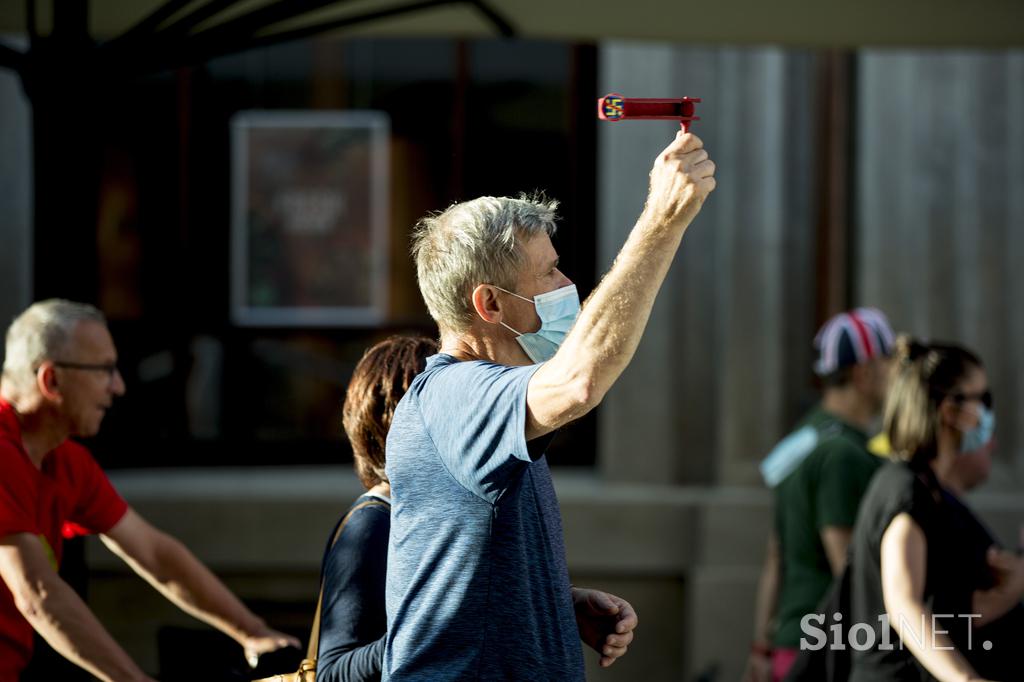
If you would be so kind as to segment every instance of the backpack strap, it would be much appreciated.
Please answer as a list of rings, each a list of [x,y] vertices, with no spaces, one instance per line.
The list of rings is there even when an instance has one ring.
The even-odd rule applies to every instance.
[[[312,661],[316,661],[318,654],[321,616],[324,584],[324,580],[322,576],[320,589],[309,641],[306,658]],[[331,550],[336,543],[347,524],[355,512],[367,507],[375,506],[384,507],[389,506],[382,501],[373,499],[361,503],[353,507],[349,511],[338,525],[327,551]]]

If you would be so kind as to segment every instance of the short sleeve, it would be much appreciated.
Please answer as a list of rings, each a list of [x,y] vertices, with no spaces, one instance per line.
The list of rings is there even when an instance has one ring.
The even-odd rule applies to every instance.
[[[0,537],[26,532],[36,534],[43,531],[37,527],[34,502],[31,495],[32,483],[23,476],[24,469],[18,459],[23,455],[7,442],[0,442]]]
[[[525,434],[527,409],[526,400],[529,381],[539,366],[511,367],[491,363],[475,362],[454,362],[429,374],[420,385],[416,399],[425,428],[448,472],[466,489],[492,502],[503,492],[514,475],[543,454],[543,447],[550,439],[540,439],[542,443],[528,445]]]
[[[878,537],[881,538],[892,522],[899,514],[907,513],[920,528],[927,538],[933,538],[935,530],[941,526],[939,519],[939,508],[934,492],[918,473],[906,464],[892,464],[885,467],[884,485],[879,488],[882,512],[879,516],[879,530]]]
[[[69,476],[72,492],[75,496],[75,503],[71,509],[62,532],[65,538],[83,535],[106,533],[121,520],[127,510],[128,506],[124,499],[119,495],[93,457],[84,447],[76,446],[68,449],[66,463],[69,468]]]
[[[819,531],[828,526],[852,528],[855,523],[859,506],[872,477],[877,468],[869,457],[875,457],[837,439],[820,447],[829,448],[824,454],[819,480],[816,503],[816,511],[817,527]]]

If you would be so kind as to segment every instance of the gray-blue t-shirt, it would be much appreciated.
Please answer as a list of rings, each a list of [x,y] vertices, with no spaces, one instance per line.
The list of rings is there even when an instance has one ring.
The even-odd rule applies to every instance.
[[[396,409],[388,437],[386,471],[392,486],[392,514],[386,590],[388,624],[383,667],[384,680],[584,680],[581,644],[572,605],[559,508],[543,450],[551,438],[525,441],[527,384],[538,366],[510,367],[479,361],[460,362],[447,354],[431,357]]]

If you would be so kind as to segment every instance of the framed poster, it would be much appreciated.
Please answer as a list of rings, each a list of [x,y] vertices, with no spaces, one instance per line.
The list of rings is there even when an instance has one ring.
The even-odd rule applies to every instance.
[[[238,113],[231,122],[232,170],[231,305],[233,322],[243,326],[368,326],[386,319],[388,299],[389,167],[389,118],[381,111],[246,111]]]

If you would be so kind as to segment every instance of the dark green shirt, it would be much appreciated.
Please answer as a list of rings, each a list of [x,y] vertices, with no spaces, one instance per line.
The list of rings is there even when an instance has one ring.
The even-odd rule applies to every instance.
[[[867,435],[818,407],[813,410],[798,424],[797,429],[812,427],[818,436],[809,454],[775,489],[775,521],[779,541],[781,580],[774,645],[779,647],[798,648],[801,637],[800,620],[805,614],[815,612],[831,583],[833,576],[821,538],[821,532],[827,525],[853,529],[859,504],[872,476],[884,461],[867,450]]]

